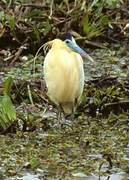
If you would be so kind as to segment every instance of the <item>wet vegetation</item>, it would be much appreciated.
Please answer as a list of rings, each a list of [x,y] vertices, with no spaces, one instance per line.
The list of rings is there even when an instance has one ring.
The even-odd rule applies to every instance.
[[[35,180],[43,179],[94,180],[96,179],[125,180],[129,179],[129,15],[128,10],[129,4],[128,0],[89,0],[85,1],[77,0],[50,0],[46,1],[40,0],[35,1],[27,0],[1,0],[0,4],[0,105],[0,159],[1,163],[0,168],[0,179],[37,179]],[[74,122],[71,122],[70,116],[66,118],[67,124],[63,124],[62,120],[58,121],[57,117],[58,109],[50,100],[48,96],[44,81],[43,70],[44,53],[42,49],[35,58],[36,53],[41,46],[48,41],[56,38],[64,32],[70,32],[75,38],[78,44],[89,53],[95,62],[93,63],[84,60],[85,76],[85,87],[81,101],[76,111]]]

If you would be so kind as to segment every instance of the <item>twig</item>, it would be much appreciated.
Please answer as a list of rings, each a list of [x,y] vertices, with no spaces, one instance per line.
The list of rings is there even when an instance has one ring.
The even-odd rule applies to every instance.
[[[18,48],[20,49],[16,52],[15,56],[16,55],[13,59],[10,64],[11,65],[16,61],[21,54],[23,50],[23,48]]]
[[[14,58],[13,59],[10,64],[11,65],[18,59],[21,54],[24,48],[25,50],[27,45],[28,45],[27,40],[28,42],[28,37],[23,43],[22,47],[21,45],[20,47],[16,53]]]

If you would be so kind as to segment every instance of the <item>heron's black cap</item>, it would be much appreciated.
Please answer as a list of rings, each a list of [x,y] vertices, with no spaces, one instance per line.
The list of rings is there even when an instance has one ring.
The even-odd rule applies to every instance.
[[[57,37],[63,41],[67,39],[73,40],[72,39],[72,35],[69,33],[65,33],[61,35],[59,37]]]

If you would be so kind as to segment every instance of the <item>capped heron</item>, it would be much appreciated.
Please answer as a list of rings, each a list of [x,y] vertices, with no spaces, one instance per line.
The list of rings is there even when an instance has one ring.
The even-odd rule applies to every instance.
[[[56,39],[49,42],[45,44],[44,48],[46,49],[50,46],[51,48],[47,54],[44,61],[44,75],[46,84],[48,91],[48,95],[53,102],[57,105],[61,107],[65,113],[72,114],[72,119],[74,119],[74,114],[75,106],[79,101],[81,97],[83,91],[84,83],[84,75],[83,62],[82,57],[84,57],[92,61],[94,60],[83,50],[77,45],[73,37],[69,34],[64,34],[60,39]]]

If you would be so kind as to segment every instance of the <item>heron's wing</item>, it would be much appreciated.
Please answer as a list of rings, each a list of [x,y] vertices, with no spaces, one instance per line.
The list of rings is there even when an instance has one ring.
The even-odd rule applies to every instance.
[[[81,97],[83,91],[84,85],[84,77],[85,79],[84,74],[83,61],[81,55],[76,53],[78,65],[78,72],[79,86],[77,93],[77,101],[79,101]]]

